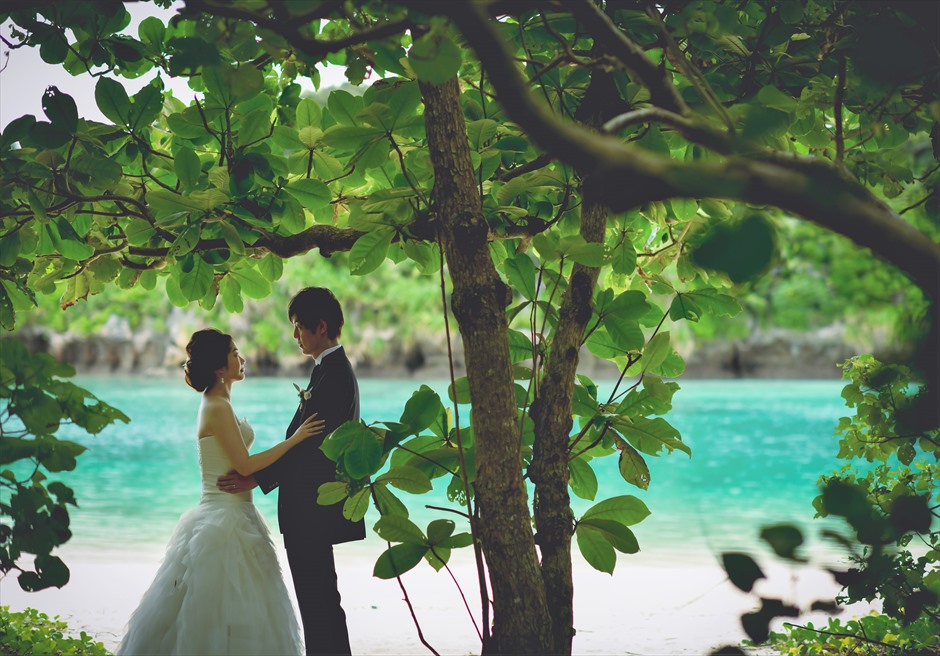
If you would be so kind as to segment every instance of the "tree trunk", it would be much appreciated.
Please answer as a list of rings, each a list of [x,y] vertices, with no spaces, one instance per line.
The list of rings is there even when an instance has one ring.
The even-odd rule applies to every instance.
[[[541,570],[552,621],[554,654],[570,654],[574,635],[573,590],[571,556],[571,541],[574,528],[574,518],[570,506],[568,456],[569,437],[572,425],[572,403],[574,384],[584,332],[592,316],[593,296],[600,269],[575,264],[559,310],[559,318],[553,337],[544,376],[531,410],[535,426],[535,439],[532,464],[528,471],[534,486],[534,514],[541,557]],[[620,100],[610,75],[596,69],[578,112],[578,118],[591,127],[597,127],[606,118],[602,112],[617,112]],[[588,242],[604,242],[608,209],[598,201],[591,185],[587,181],[582,185],[581,236]]]
[[[492,638],[482,651],[492,654],[545,654],[551,650],[551,629],[544,588],[541,581],[521,467],[521,437],[517,419],[505,310],[510,300],[510,292],[495,270],[488,247],[488,225],[484,219],[472,163],[456,78],[442,85],[420,84],[425,104],[425,119],[429,150],[435,173],[433,212],[440,224],[443,246],[454,289],[452,304],[464,344],[476,450],[476,495],[481,518],[479,526],[492,586],[494,620]]]

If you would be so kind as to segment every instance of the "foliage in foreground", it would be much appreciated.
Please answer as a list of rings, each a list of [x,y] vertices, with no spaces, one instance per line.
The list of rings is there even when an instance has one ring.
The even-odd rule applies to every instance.
[[[799,609],[780,600],[762,599],[761,610],[741,617],[745,629],[754,642],[770,639],[774,645],[792,654],[853,653],[868,649],[873,653],[932,653],[940,651],[940,531],[937,527],[940,505],[940,431],[929,417],[921,416],[917,399],[925,390],[912,384],[910,370],[899,365],[882,364],[867,354],[843,363],[844,377],[849,381],[841,393],[848,406],[855,409],[854,416],[841,418],[836,430],[841,435],[839,458],[849,461],[838,471],[821,478],[821,494],[814,502],[818,516],[840,517],[847,524],[844,531],[824,529],[821,536],[840,545],[851,565],[846,569],[828,569],[836,581],[844,586],[834,603],[819,599],[808,609]],[[826,628],[785,624],[785,633],[769,633],[769,622],[776,617],[796,617],[807,610],[836,611],[840,605],[874,601],[881,606],[881,613],[845,622],[833,617]],[[760,535],[780,557],[794,563],[808,562],[798,551],[803,542],[802,532],[792,525],[765,526]],[[723,554],[723,562],[734,585],[749,592],[757,579],[765,577],[757,563],[746,554]]]
[[[110,652],[102,644],[82,630],[78,637],[69,636],[67,623],[56,618],[51,619],[34,608],[27,608],[21,612],[11,612],[8,606],[0,606],[0,656],[110,656]]]
[[[71,423],[91,434],[96,434],[115,421],[129,422],[128,417],[82,388],[66,380],[76,372],[69,364],[55,362],[48,354],[29,354],[19,342],[0,341],[0,469],[0,515],[5,521],[0,527],[0,576],[19,569],[18,581],[23,590],[34,591],[52,586],[61,587],[69,581],[69,570],[60,558],[51,554],[52,550],[70,540],[68,505],[77,506],[72,488],[59,481],[49,481],[46,474],[74,470],[77,458],[87,449],[80,444],[54,437],[62,424]],[[24,554],[35,555],[32,566],[25,564]]]
[[[909,624],[887,615],[875,613],[864,617],[843,621],[838,618],[830,618],[825,625],[816,626],[811,621],[804,625],[784,623],[785,632],[771,632],[770,642],[776,650],[789,656],[855,656],[861,653],[871,656],[925,656],[929,654],[940,654],[940,638],[937,633],[937,623],[925,616]]]

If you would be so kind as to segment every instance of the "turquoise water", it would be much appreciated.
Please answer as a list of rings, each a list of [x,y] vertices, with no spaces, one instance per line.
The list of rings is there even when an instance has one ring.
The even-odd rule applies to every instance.
[[[626,484],[619,475],[614,457],[594,465],[601,485],[598,498],[632,493],[645,501],[653,515],[634,528],[643,550],[662,560],[711,558],[719,550],[757,548],[760,525],[780,521],[796,522],[817,535],[822,523],[812,520],[817,477],[836,468],[837,439],[832,431],[839,417],[848,414],[840,396],[840,381],[685,381],[674,399],[674,410],[668,417],[694,451],[691,459],[681,452],[650,459],[651,489],[643,491]],[[160,378],[81,377],[75,381],[132,417],[132,423],[113,426],[95,437],[66,430],[62,433],[90,447],[79,459],[78,469],[62,478],[75,489],[80,507],[72,512],[74,537],[69,547],[112,552],[164,545],[181,513],[199,501],[200,489],[194,428],[199,396],[178,380]],[[280,439],[297,403],[291,378],[250,378],[233,389],[233,403],[237,414],[248,419],[257,434],[254,450],[266,449]],[[397,420],[407,398],[423,382],[444,393],[445,381],[360,380],[363,420]],[[401,494],[419,526],[445,514],[424,508],[424,504],[447,505],[443,490],[446,480],[430,497]],[[276,526],[276,493],[266,496],[256,492],[255,501],[272,525]],[[589,507],[593,502],[575,499],[576,513]],[[369,526],[378,517],[368,515]]]

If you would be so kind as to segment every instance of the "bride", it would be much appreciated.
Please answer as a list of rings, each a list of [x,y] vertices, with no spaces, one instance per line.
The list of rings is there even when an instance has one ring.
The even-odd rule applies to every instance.
[[[183,514],[169,542],[164,559],[152,583],[128,623],[124,637],[115,654],[122,655],[163,654],[302,654],[302,645],[298,623],[284,583],[266,524],[253,504],[250,491],[229,494],[216,489],[216,479],[233,468],[244,477],[272,464],[303,440],[322,432],[324,422],[310,418],[288,439],[261,453],[248,454],[255,435],[246,421],[237,419],[230,402],[232,383],[245,379],[244,362],[230,336],[212,328],[195,332],[186,348],[189,358],[184,366],[187,384],[203,394],[197,421],[198,450],[202,482],[202,497],[198,506]]]

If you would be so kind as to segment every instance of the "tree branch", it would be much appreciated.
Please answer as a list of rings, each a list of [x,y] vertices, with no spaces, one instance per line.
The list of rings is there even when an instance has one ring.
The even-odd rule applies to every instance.
[[[625,33],[616,27],[607,15],[591,0],[576,0],[565,4],[573,14],[592,34],[596,41],[600,45],[631,73],[634,78],[649,90],[651,100],[655,105],[680,114],[687,114],[689,109],[676,88],[639,46],[627,37]]]
[[[280,20],[237,7],[227,1],[218,4],[210,0],[185,0],[187,9],[200,12],[252,22],[258,26],[276,33],[285,39],[299,52],[315,60],[319,61],[331,53],[339,52],[349,47],[370,41],[382,39],[405,31],[413,24],[407,19],[382,23],[340,39],[323,41],[306,37],[300,32],[299,27],[305,24],[293,19]]]
[[[723,163],[690,163],[674,161],[558,120],[528,89],[507,48],[487,16],[473,3],[443,3],[440,8],[453,19],[485,67],[509,117],[521,126],[539,147],[594,177],[606,195],[598,200],[617,212],[632,209],[650,201],[674,198],[724,198],[774,206],[801,216],[865,246],[909,275],[931,299],[940,300],[940,247],[859,184],[847,178],[828,162],[773,153],[752,158],[730,157]]]

